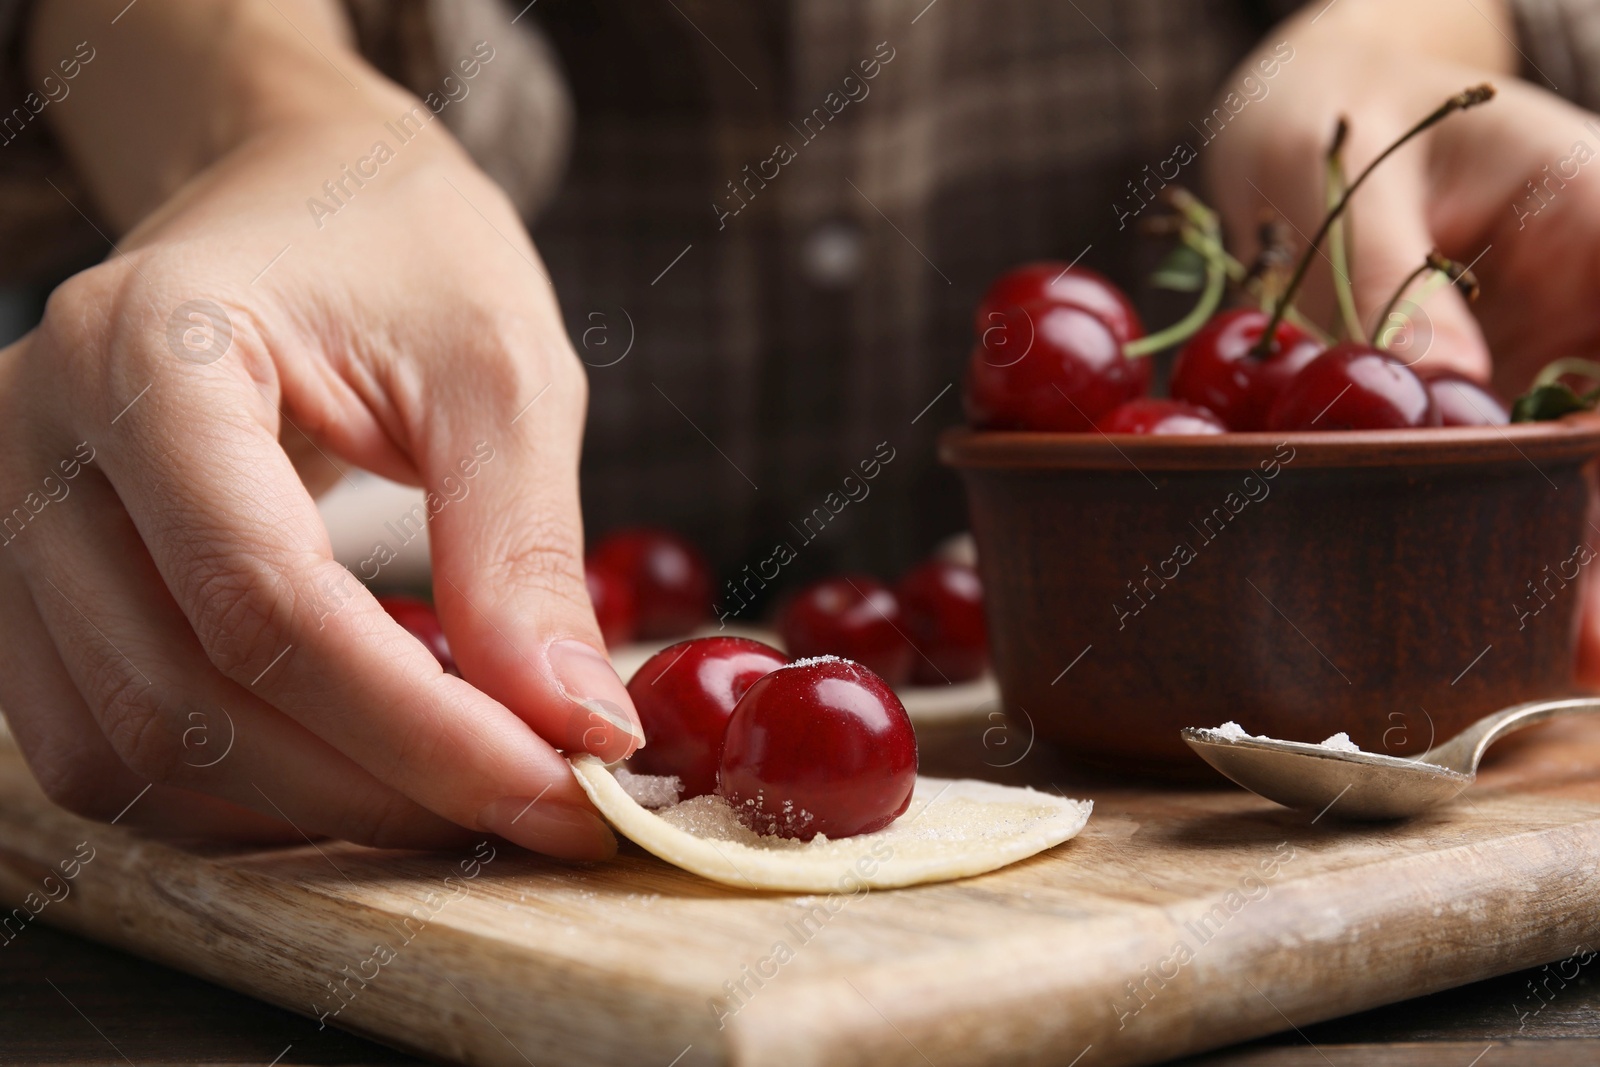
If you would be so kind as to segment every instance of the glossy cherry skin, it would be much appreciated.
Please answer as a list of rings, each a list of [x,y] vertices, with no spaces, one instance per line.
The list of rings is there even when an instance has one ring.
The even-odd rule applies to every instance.
[[[755,681],[790,662],[782,653],[760,642],[728,635],[682,641],[655,654],[640,667],[626,687],[637,708],[647,744],[629,760],[629,769],[641,774],[678,776],[683,785],[680,800],[716,792],[718,768],[727,723],[738,702]]]
[[[1115,408],[1098,422],[1096,428],[1103,433],[1121,433],[1159,435],[1200,435],[1225,433],[1229,427],[1208,410],[1182,401],[1152,398],[1135,398]]]
[[[787,652],[796,659],[827,655],[843,657],[858,662],[895,685],[908,683],[916,653],[906,639],[904,614],[897,596],[885,584],[865,575],[848,575],[827,579],[805,588],[786,605],[778,619],[778,629]]]
[[[737,705],[727,727],[720,762],[718,792],[756,832],[808,840],[820,833],[832,839],[879,830],[907,810],[915,784],[918,763],[915,733],[902,704],[888,684],[865,667],[847,660],[827,658],[788,665],[757,680]]]
[[[638,626],[638,611],[632,587],[625,579],[608,569],[585,564],[585,582],[605,644],[612,649],[634,641]]]
[[[902,576],[895,590],[904,614],[906,632],[916,648],[911,681],[921,686],[969,681],[981,675],[988,664],[988,635],[984,616],[981,581],[975,569],[967,564],[932,557]]]
[[[996,279],[985,294],[975,313],[975,332],[980,339],[1012,308],[1035,303],[1072,305],[1089,312],[1102,321],[1120,343],[1124,343],[1144,336],[1145,331],[1133,304],[1121,290],[1107,278],[1089,269],[1057,261],[1042,261],[1019,266]]]
[[[1510,420],[1509,412],[1502,401],[1485,386],[1455,371],[1439,370],[1420,372],[1439,411],[1441,426],[1480,426],[1507,425]]]
[[[1209,410],[1233,431],[1263,431],[1271,405],[1288,382],[1323,351],[1323,346],[1290,321],[1280,322],[1274,333],[1275,347],[1267,357],[1258,359],[1248,354],[1264,335],[1270,316],[1259,309],[1241,308],[1219,312],[1184,344],[1175,360],[1169,387],[1172,397]]]
[[[394,620],[425,645],[433,654],[447,673],[459,676],[459,671],[435,610],[427,601],[413,596],[378,596],[378,602]]]
[[[648,639],[682,636],[709,618],[712,582],[709,564],[693,545],[670,531],[653,528],[635,528],[615,532],[602,539],[589,554],[589,564],[618,576],[632,588],[637,614],[637,638]]]
[[[1346,341],[1333,346],[1306,366],[1281,392],[1269,413],[1268,428],[1277,431],[1310,431],[1408,428],[1439,425],[1439,412],[1427,387],[1415,373],[1380,350],[1363,343]]]
[[[1120,342],[1102,320],[1079,307],[1035,302],[1007,310],[979,341],[969,360],[964,401],[969,422],[977,429],[1076,432],[1092,430],[1095,422],[1115,407],[1146,392],[1151,375],[1148,359],[1124,357]]]

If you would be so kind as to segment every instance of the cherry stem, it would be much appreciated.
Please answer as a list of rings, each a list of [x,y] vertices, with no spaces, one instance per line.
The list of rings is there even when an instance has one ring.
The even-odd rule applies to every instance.
[[[1431,264],[1425,262],[1407,275],[1398,286],[1384,307],[1375,324],[1370,342],[1375,348],[1386,349],[1389,338],[1402,327],[1404,323],[1395,323],[1390,329],[1390,320],[1405,292],[1416,280],[1434,269]],[[1359,331],[1352,335],[1352,340],[1364,337],[1363,333]]]
[[[1227,281],[1227,269],[1221,258],[1201,251],[1206,260],[1206,283],[1200,299],[1187,315],[1178,321],[1157,332],[1123,345],[1123,355],[1127,358],[1139,358],[1162,350],[1189,338],[1208,321],[1219,306]],[[1220,223],[1217,215],[1187,192],[1175,189],[1171,198],[1184,217],[1186,231],[1198,225],[1200,234],[1206,243],[1221,248]]]
[[[1197,198],[1190,195],[1175,199],[1174,205],[1193,226],[1183,226],[1180,236],[1183,242],[1210,261],[1215,260],[1221,263],[1226,272],[1228,281],[1244,286],[1249,280],[1250,270],[1226,250],[1219,236],[1208,236],[1200,231],[1206,224],[1206,217],[1210,210]],[[1332,343],[1332,337],[1291,306],[1286,313],[1286,318],[1325,345]]]
[[[1349,276],[1349,260],[1346,235],[1347,221],[1340,217],[1330,228],[1328,236],[1330,261],[1333,272],[1333,282],[1343,330],[1347,338],[1354,339],[1362,335],[1351,282]],[[1326,188],[1325,209],[1331,212],[1345,192],[1345,175],[1342,150],[1348,131],[1348,121],[1341,115],[1326,157],[1325,168]]]
[[[1468,267],[1445,257],[1436,250],[1432,250],[1427,255],[1423,264],[1408,274],[1392,294],[1374,325],[1371,343],[1375,348],[1386,349],[1388,341],[1405,323],[1389,324],[1410,285],[1425,274],[1432,272],[1430,282],[1411,304],[1417,307],[1442,286],[1448,284],[1456,284],[1468,301],[1475,300],[1478,294],[1478,282]],[[1352,339],[1363,336],[1359,330]]]
[[[1596,382],[1600,382],[1600,364],[1592,360],[1576,357],[1568,357],[1554,360],[1542,369],[1532,383],[1532,388],[1553,384],[1566,375],[1575,375],[1584,377]]]
[[[1254,282],[1254,290],[1259,298],[1261,310],[1265,312],[1275,303],[1278,293],[1276,288],[1283,280],[1282,268],[1291,257],[1291,251],[1288,246],[1287,226],[1277,216],[1268,216],[1258,227],[1258,237],[1259,251],[1245,278],[1246,290]]]
[[[1191,230],[1186,229],[1182,236],[1183,241],[1208,259],[1215,258],[1221,261],[1230,282],[1243,285],[1247,280],[1249,272],[1246,266],[1226,251],[1218,241],[1210,240]],[[1326,346],[1332,343],[1330,335],[1291,306],[1284,317]]]
[[[1346,209],[1353,195],[1376,168],[1403,145],[1453,113],[1487,102],[1496,94],[1493,86],[1486,83],[1464,90],[1448,99],[1393,142],[1360,172],[1344,191],[1335,205],[1326,215],[1301,259],[1262,336],[1249,353],[1259,360],[1269,355],[1275,342],[1276,330],[1287,308],[1303,282],[1311,264],[1329,230]]]

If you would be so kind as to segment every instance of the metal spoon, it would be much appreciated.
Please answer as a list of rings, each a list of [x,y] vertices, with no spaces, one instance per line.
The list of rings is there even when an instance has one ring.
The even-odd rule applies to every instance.
[[[1263,797],[1291,808],[1328,811],[1346,819],[1375,820],[1404,818],[1451,799],[1474,782],[1479,761],[1488,747],[1503,735],[1550,718],[1600,712],[1600,698],[1573,698],[1522,703],[1485,717],[1461,733],[1412,759],[1374,753],[1341,751],[1307,743],[1257,738],[1228,739],[1212,729],[1184,728],[1180,736],[1208,763],[1238,784]]]

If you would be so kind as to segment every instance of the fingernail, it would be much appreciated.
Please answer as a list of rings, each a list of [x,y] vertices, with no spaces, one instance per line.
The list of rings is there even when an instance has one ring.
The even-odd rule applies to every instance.
[[[609,827],[593,812],[555,801],[524,798],[504,798],[487,805],[478,816],[479,827],[523,847],[547,855],[574,860],[601,860],[610,858],[617,852],[617,842]]]
[[[590,645],[574,640],[560,640],[549,645],[547,657],[564,694],[576,707],[577,716],[569,733],[579,747],[609,762],[623,759],[646,743],[630,697],[620,678],[604,656]]]

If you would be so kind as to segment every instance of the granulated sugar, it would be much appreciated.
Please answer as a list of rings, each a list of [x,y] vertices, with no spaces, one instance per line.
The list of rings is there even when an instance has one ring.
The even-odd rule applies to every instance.
[[[632,799],[641,806],[648,809],[661,809],[676,804],[683,788],[681,779],[675,776],[639,775],[619,766],[614,770],[616,780]]]
[[[1038,816],[1027,801],[1039,795],[1030,790],[1013,790],[1017,802],[1013,806],[1002,802],[985,805],[980,814],[957,805],[945,810],[938,802],[942,794],[919,789],[906,813],[889,825],[897,839],[956,844],[981,840],[996,833],[1021,828]],[[657,816],[674,827],[701,838],[767,851],[809,851],[828,853],[857,841],[874,839],[877,835],[833,840],[819,833],[809,841],[753,831],[728,801],[717,795],[704,795],[654,811]],[[928,818],[920,817],[931,807]]]
[[[1274,741],[1278,740],[1265,735],[1253,735],[1244,730],[1237,722],[1229,721],[1218,727],[1201,731],[1212,738],[1234,741],[1246,740]],[[1346,732],[1341,731],[1322,741],[1318,747],[1334,751],[1350,753],[1363,752],[1351,739]]]
[[[908,809],[888,827],[871,833],[831,840],[820,834],[808,842],[756,833],[724,799],[713,795],[693,798],[655,811],[644,810],[600,760],[585,754],[572,763],[590,798],[617,830],[648,851],[684,869],[737,888],[854,894],[869,888],[890,888],[981,874],[1034,854],[1074,836],[1089,818],[1091,804],[1048,793],[978,781],[918,778]]]
[[[655,812],[669,824],[697,837],[768,850],[806,848],[808,843],[797,839],[758,834],[742,821],[733,806],[720,796],[712,794],[693,798]],[[826,844],[829,839],[819,834],[813,841]]]
[[[826,654],[817,656],[795,660],[789,663],[786,667],[803,667],[826,663],[845,662],[853,662],[836,655]]]
[[[1322,741],[1320,747],[1327,749],[1344,752],[1357,753],[1363,751],[1351,739],[1347,733],[1341,731]]]

